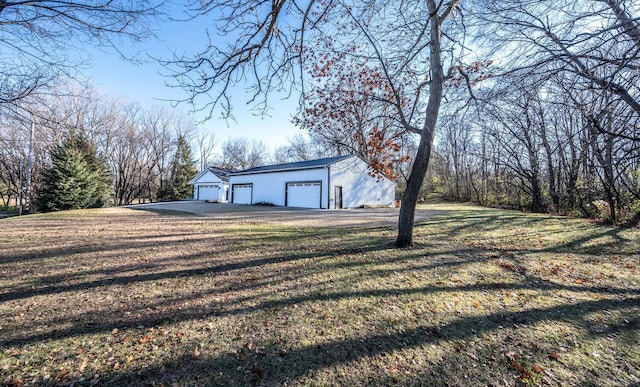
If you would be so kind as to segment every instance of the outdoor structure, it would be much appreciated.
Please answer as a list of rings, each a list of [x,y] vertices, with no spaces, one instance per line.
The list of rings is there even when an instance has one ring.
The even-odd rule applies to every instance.
[[[229,202],[239,204],[269,203],[280,206],[329,209],[352,208],[367,206],[392,206],[395,198],[395,182],[385,177],[372,177],[368,164],[357,156],[341,156],[337,157],[257,167],[229,174]]]
[[[230,171],[216,167],[208,167],[208,169],[204,170],[194,177],[189,183],[194,186],[193,200],[218,201],[216,202],[227,201],[228,197],[229,179],[229,175]]]

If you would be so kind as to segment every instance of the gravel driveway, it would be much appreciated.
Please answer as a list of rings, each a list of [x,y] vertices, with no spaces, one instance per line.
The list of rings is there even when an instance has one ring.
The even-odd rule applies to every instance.
[[[174,211],[188,213],[211,218],[252,222],[276,223],[294,226],[329,227],[395,227],[397,223],[399,208],[368,208],[333,210],[307,209],[284,207],[270,207],[222,203],[209,203],[201,201],[179,201],[127,206],[131,209],[163,212],[168,211]],[[431,211],[417,208],[415,218],[416,222],[424,220],[445,211]]]

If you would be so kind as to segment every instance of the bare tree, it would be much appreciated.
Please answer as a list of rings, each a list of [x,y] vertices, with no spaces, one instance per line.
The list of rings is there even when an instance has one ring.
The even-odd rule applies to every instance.
[[[444,180],[445,188],[444,194],[447,198],[466,201],[471,199],[471,190],[472,186],[468,172],[470,164],[470,159],[472,155],[472,132],[471,127],[468,123],[461,120],[454,119],[443,122],[441,134],[442,136],[438,149],[444,160],[447,169]]]
[[[81,55],[82,44],[86,44],[113,49],[122,54],[121,48],[125,43],[151,37],[151,19],[159,15],[162,3],[158,1],[98,0],[75,0],[65,1],[51,0],[49,1],[0,1],[0,106],[23,98],[46,86],[51,86],[56,79],[73,76],[88,61],[86,55]]]
[[[204,171],[207,167],[213,160],[214,152],[217,145],[218,141],[212,131],[205,131],[201,130],[196,136],[195,140],[196,142],[196,150],[198,155],[199,165],[200,171]]]
[[[613,221],[632,216],[637,203],[637,184],[634,171],[638,164],[640,135],[639,84],[640,55],[638,14],[640,10],[634,2],[620,0],[568,1],[563,0],[554,2],[480,0],[464,4],[468,13],[474,15],[474,19],[467,19],[467,30],[476,33],[477,44],[487,56],[497,55],[502,70],[498,72],[490,90],[474,93],[483,103],[467,106],[477,110],[479,124],[483,129],[480,139],[491,138],[490,143],[482,142],[481,148],[466,155],[468,175],[449,173],[450,181],[463,185],[467,181],[485,189],[491,202],[526,207],[532,210],[550,210],[573,214],[579,212],[587,216],[601,215]],[[455,147],[440,147],[446,158],[456,159]],[[607,202],[605,210],[594,210],[596,202]],[[457,136],[453,143],[459,143]]]
[[[2,189],[0,196],[2,197],[3,205],[7,206],[11,203],[16,203],[20,192],[20,180],[21,168],[24,170],[24,165],[26,158],[26,148],[28,139],[25,128],[19,127],[20,123],[12,119],[7,115],[0,115],[0,186]]]
[[[32,95],[6,106],[4,114],[0,116],[0,181],[4,190],[3,199],[8,201],[8,196],[15,197],[19,192],[18,184],[19,168],[21,159],[23,176],[27,176],[28,149],[31,122],[34,126],[32,182],[36,188],[40,182],[41,173],[50,163],[50,150],[72,133],[81,134],[96,144],[98,152],[106,158],[113,178],[114,202],[118,205],[129,204],[136,200],[148,199],[155,200],[161,187],[166,187],[178,135],[192,133],[194,123],[183,115],[159,106],[145,108],[101,94],[91,87],[80,87],[71,83],[40,95]]]
[[[268,157],[268,151],[264,142],[255,140],[250,141],[243,136],[238,138],[230,138],[222,144],[222,159],[218,164],[222,167],[234,171],[247,169],[259,166],[264,165]]]
[[[349,58],[339,53],[325,60],[324,65],[318,65],[320,55],[312,55],[305,63],[311,77],[316,80],[306,93],[304,107],[294,122],[309,132],[314,141],[340,155],[349,154],[357,155],[369,163],[373,173],[391,178],[398,177],[396,172],[410,159],[407,144],[412,144],[412,133],[397,122],[395,109],[385,101],[393,98],[393,93],[380,69],[358,66]]]
[[[613,222],[637,222],[640,218],[637,209],[639,196],[637,167],[640,163],[640,151],[634,138],[628,135],[630,126],[637,125],[637,117],[628,104],[611,93],[572,87],[581,77],[566,72],[539,78],[530,73],[517,71],[495,81],[491,88],[478,91],[474,95],[484,103],[469,105],[464,114],[458,115],[451,126],[451,120],[444,120],[438,151],[451,167],[437,170],[442,192],[462,200],[468,199],[469,185],[480,203],[601,218]],[[476,132],[470,136],[464,128],[472,122]]]
[[[153,156],[152,159],[154,164],[150,169],[156,171],[159,177],[158,181],[154,180],[150,181],[150,185],[148,191],[151,200],[168,195],[169,190],[170,168],[170,164],[176,145],[176,134],[180,133],[179,122],[174,121],[175,115],[159,106],[154,106],[141,113],[142,126],[143,136],[148,140],[147,147]]]
[[[544,79],[554,74],[565,73],[573,76],[561,78],[572,81],[567,86],[574,90],[587,90],[593,93],[610,94],[625,103],[636,115],[640,115],[640,40],[637,4],[623,0],[570,1],[566,0],[552,2],[485,0],[476,3],[480,5],[475,11],[481,17],[483,24],[478,30],[484,37],[484,41],[491,39],[493,47],[506,57],[505,71],[511,72],[515,69],[532,75],[539,74],[538,79]],[[627,127],[627,135],[640,139],[640,127]]]
[[[335,148],[328,146],[320,141],[316,138],[309,138],[301,133],[297,133],[297,134],[289,138],[287,144],[276,148],[272,156],[272,162],[276,164],[309,160],[338,155]]]

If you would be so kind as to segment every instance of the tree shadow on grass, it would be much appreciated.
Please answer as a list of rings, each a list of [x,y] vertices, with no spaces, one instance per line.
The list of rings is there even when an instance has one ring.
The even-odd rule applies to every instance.
[[[23,302],[37,296],[72,294],[106,290],[133,293],[141,290],[140,285],[158,282],[171,287],[176,279],[202,284],[185,293],[135,301],[121,310],[109,305],[36,322],[12,331],[6,330],[0,334],[1,348],[16,348],[73,337],[81,340],[95,334],[108,338],[113,330],[137,330],[157,327],[168,323],[201,325],[210,320],[240,317],[253,320],[255,324],[267,324],[267,315],[318,304],[326,307],[345,300],[405,299],[409,296],[429,295],[446,297],[458,293],[529,290],[539,292],[565,291],[575,293],[593,293],[602,299],[574,302],[567,299],[560,305],[519,310],[492,310],[483,315],[457,315],[440,324],[421,321],[416,328],[387,331],[379,329],[354,337],[318,340],[314,345],[279,341],[275,336],[265,337],[253,347],[241,342],[230,352],[210,354],[203,348],[200,356],[193,355],[194,342],[180,344],[178,354],[167,355],[134,370],[113,370],[99,378],[104,385],[145,385],[161,383],[187,385],[275,385],[303,383],[313,384],[317,374],[341,366],[372,367],[370,359],[391,356],[404,350],[429,351],[430,345],[443,346],[450,352],[429,369],[419,373],[409,367],[410,374],[374,371],[344,379],[336,376],[335,383],[346,380],[359,384],[411,384],[434,385],[443,384],[442,374],[451,375],[460,358],[455,353],[455,343],[475,340],[485,334],[495,334],[509,326],[534,325],[548,321],[565,322],[581,328],[585,340],[607,335],[637,335],[640,304],[639,290],[634,288],[548,283],[527,273],[516,272],[516,282],[482,282],[454,285],[432,283],[428,286],[410,286],[396,281],[394,286],[384,286],[384,279],[391,275],[404,275],[413,271],[430,274],[437,269],[454,271],[468,265],[489,262],[497,257],[483,249],[434,245],[400,251],[393,249],[387,236],[380,236],[382,229],[364,233],[356,229],[344,230],[307,229],[265,230],[254,228],[247,231],[238,231],[233,236],[249,242],[238,246],[252,253],[241,255],[242,259],[225,259],[207,262],[197,253],[166,257],[167,262],[194,263],[193,267],[119,276],[116,268],[104,269],[105,279],[68,283],[50,275],[45,287],[1,293],[0,301]],[[598,312],[621,313],[631,317],[618,320],[602,330],[589,329],[591,322],[584,317]],[[358,287],[363,275],[381,280],[375,288]],[[296,277],[322,275],[321,280],[298,283]],[[287,254],[278,253],[277,244],[290,243]],[[235,253],[232,245],[214,252],[222,255]],[[465,379],[446,379],[443,383],[465,385]],[[494,380],[477,376],[471,381],[487,384]],[[143,263],[132,263],[129,268],[149,269]],[[297,246],[298,238],[303,238],[307,244]],[[151,244],[161,247],[163,242],[153,240]],[[466,364],[469,372],[475,364]],[[488,372],[492,366],[481,366]]]
[[[562,291],[589,293],[622,298],[630,303],[624,304],[609,300],[598,303],[589,303],[585,305],[600,305],[610,301],[615,309],[619,305],[635,305],[640,296],[640,289],[551,283],[525,273],[520,282],[481,282],[463,285],[434,285],[422,287],[381,288],[368,290],[336,291],[316,285],[315,289],[296,289],[296,295],[275,299],[265,299],[263,295],[256,295],[234,298],[233,303],[222,307],[216,305],[193,308],[174,307],[178,305],[185,305],[211,295],[255,290],[269,287],[275,283],[293,280],[301,269],[295,265],[247,282],[227,282],[215,287],[193,292],[188,295],[150,300],[136,307],[135,311],[142,312],[128,316],[114,313],[111,319],[104,320],[104,310],[89,311],[75,316],[73,325],[65,329],[43,330],[34,325],[23,331],[6,332],[0,337],[3,345],[22,345],[74,335],[107,333],[114,329],[122,329],[143,326],[157,326],[169,321],[173,322],[188,321],[204,317],[223,317],[245,315],[265,311],[282,310],[288,307],[304,305],[318,302],[351,299],[367,299],[413,295],[436,294],[454,294],[467,292],[518,291],[526,290],[547,292]],[[323,262],[334,257],[334,251],[326,251],[325,254],[311,253],[263,258],[199,268],[110,278],[103,280],[66,285],[60,284],[36,290],[28,290],[2,294],[2,301],[17,300],[42,295],[90,290],[102,287],[118,287],[126,289],[137,284],[182,278],[189,279],[200,277],[216,278],[220,275],[227,275],[231,272],[249,269],[261,270],[263,266],[297,262],[301,260],[312,260],[317,267],[303,269],[307,275],[317,271],[322,273],[340,269],[358,269],[367,263],[359,261]],[[483,261],[477,258],[469,257],[465,259],[439,261],[406,269],[428,271],[438,268],[455,268]],[[417,256],[408,255],[392,260],[384,260],[385,265],[412,262]],[[358,281],[362,272],[353,272],[352,276],[339,278],[336,282]],[[374,277],[380,277],[386,274],[382,269],[365,269]],[[69,321],[65,318],[58,320],[48,320],[46,325],[57,326]],[[466,255],[468,251],[461,250],[448,252],[447,256]],[[378,249],[371,249],[366,252],[382,251],[386,248],[380,245]],[[553,312],[549,318],[555,319],[557,314]],[[525,316],[537,312],[525,312]],[[511,318],[500,315],[507,320]]]
[[[499,313],[475,317],[462,317],[446,325],[436,326],[427,324],[400,333],[371,335],[363,338],[347,339],[294,348],[272,343],[251,348],[239,345],[237,352],[212,357],[206,355],[196,358],[189,352],[180,357],[162,362],[134,373],[118,373],[111,375],[110,383],[124,385],[140,383],[169,383],[209,385],[282,385],[304,381],[305,377],[312,377],[316,371],[341,365],[345,365],[401,350],[426,348],[431,344],[462,342],[484,334],[502,329],[515,321],[520,325],[534,325],[539,322],[551,320],[585,326],[589,323],[583,320],[585,314],[601,311],[637,311],[640,306],[640,297],[631,297],[618,300],[585,301],[574,304],[516,312]],[[391,377],[386,381],[378,379],[372,384],[385,384],[390,383],[431,385],[450,384],[440,378],[444,375],[456,371],[443,368],[448,362],[440,360],[441,367],[435,367],[422,374],[402,374]],[[640,328],[640,321],[637,317],[611,327],[609,332],[595,333],[590,335],[606,334],[612,332],[619,335],[626,331],[635,332]],[[360,384],[370,384],[371,380],[360,380]],[[456,356],[454,361],[459,362],[460,357]],[[461,374],[460,383],[465,382]]]
[[[183,277],[211,275],[270,265],[309,259],[319,260],[345,254],[372,253],[393,248],[385,238],[371,238],[348,246],[335,245],[330,248],[312,249],[302,245],[300,250],[310,250],[305,252],[285,256],[273,255],[267,251],[261,256],[240,261],[216,263],[212,264],[208,262],[203,265],[179,270],[163,270],[151,272],[157,263],[163,261],[186,262],[207,257],[211,252],[173,256],[148,263],[135,263],[113,267],[77,271],[76,277],[93,276],[101,277],[94,280],[72,282],[73,277],[68,274],[58,275],[39,275],[36,285],[32,282],[25,284],[25,288],[14,287],[10,290],[0,291],[0,302],[18,300],[41,295],[50,295],[68,292],[85,291],[104,286],[132,285],[140,283]],[[296,242],[302,234],[321,240],[335,236],[336,231],[332,229],[307,230],[296,232],[287,232],[279,233],[273,230],[237,234],[235,238],[250,238],[252,245],[262,247],[267,250],[272,243]],[[62,247],[55,249],[46,249],[41,259],[50,259],[69,254],[92,253],[107,251],[117,251],[122,247],[141,249],[152,247],[159,249],[170,248],[173,243],[167,244],[153,240],[149,241],[145,240],[133,243],[125,241],[90,247]],[[217,257],[236,251],[238,247],[230,243],[225,248],[214,251],[216,256],[211,259],[218,262]],[[0,263],[13,263],[23,261],[23,255],[1,257]],[[126,275],[121,274],[137,270],[138,273]],[[348,230],[343,232],[349,234]]]
[[[183,355],[150,364],[143,369],[126,372],[114,372],[103,376],[102,381],[109,385],[148,385],[152,383],[177,383],[181,385],[245,385],[249,384],[280,385],[313,377],[315,373],[332,367],[368,361],[373,357],[390,354],[408,349],[427,350],[429,345],[453,345],[502,330],[506,326],[526,326],[549,321],[564,322],[581,327],[588,332],[584,339],[592,337],[629,334],[637,336],[640,323],[637,313],[640,309],[640,297],[628,295],[612,299],[585,301],[545,308],[534,308],[523,311],[505,311],[478,316],[460,316],[445,324],[430,324],[426,322],[416,328],[390,333],[375,333],[363,337],[347,338],[298,347],[292,347],[273,338],[255,344],[253,348],[247,347],[246,342],[239,342],[235,351],[215,356],[208,356],[203,348],[203,357],[193,358],[193,344],[183,346]],[[179,314],[167,314],[162,304],[146,306],[151,309],[158,309],[159,313],[147,313],[141,318],[114,318],[104,324],[99,311],[76,319],[72,328],[41,334],[34,334],[2,343],[3,347],[24,345],[30,342],[48,341],[71,336],[81,337],[88,334],[139,327],[157,327],[167,322],[196,321],[204,325],[207,320],[233,315],[255,313],[255,319],[263,312],[297,307],[305,304],[349,298],[368,298],[419,293],[476,291],[477,287],[458,286],[415,289],[379,289],[366,292],[343,292],[286,298],[280,301],[266,302],[248,308],[224,309],[192,307],[177,311]],[[424,374],[386,375],[388,383],[439,385],[443,374],[451,377],[451,370],[445,367],[460,365],[460,356],[453,356],[451,360],[441,360]],[[584,318],[588,313],[603,312],[624,312],[629,316],[603,330],[590,329],[591,322]],[[385,384],[384,378],[373,381],[364,380],[356,384]],[[523,288],[523,284],[517,284],[507,290]],[[54,325],[66,321],[49,321]],[[502,352],[495,350],[497,355],[504,356]],[[466,368],[478,366],[473,363]],[[461,372],[473,372],[469,369]]]
[[[565,237],[566,242],[553,244],[547,248],[542,247],[533,249],[518,249],[518,251],[562,253],[574,253],[591,255],[614,254],[628,256],[638,256],[640,252],[640,244],[636,241],[623,237],[622,234],[628,231],[626,229],[588,223],[584,220],[550,216],[539,214],[535,215],[501,210],[495,214],[493,209],[486,209],[482,210],[471,210],[451,211],[445,216],[441,216],[422,222],[421,225],[428,226],[432,223],[442,226],[441,237],[450,238],[471,233],[512,230],[510,237],[518,237],[522,239],[528,236],[532,237],[544,231],[543,238],[554,234]],[[564,222],[572,222],[570,231],[583,235],[575,237],[567,234],[567,229],[560,227],[552,232],[544,225],[550,222],[558,222],[558,227]],[[593,244],[593,242],[600,239],[609,239],[609,242]],[[628,251],[620,251],[621,245],[626,245]],[[524,235],[522,230],[527,230],[531,235]]]

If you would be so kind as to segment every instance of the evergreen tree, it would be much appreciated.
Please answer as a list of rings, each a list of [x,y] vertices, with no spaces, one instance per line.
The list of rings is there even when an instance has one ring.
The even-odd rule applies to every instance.
[[[52,153],[52,166],[43,172],[44,182],[42,187],[37,193],[36,205],[39,210],[44,212],[106,206],[111,202],[111,179],[104,159],[98,156],[94,145],[84,137],[73,134],[60,145],[55,148]]]
[[[113,190],[113,180],[106,159],[103,155],[98,154],[96,147],[89,139],[81,135],[72,135],[69,140],[73,143],[72,146],[80,150],[88,166],[95,173],[96,187],[95,195],[96,201],[90,206],[95,208],[112,206],[114,193]]]
[[[191,147],[184,137],[181,134],[178,138],[178,142],[176,152],[171,167],[171,177],[170,181],[172,192],[171,199],[175,200],[186,199],[193,193],[193,187],[188,182],[196,176],[197,172],[191,154]]]

